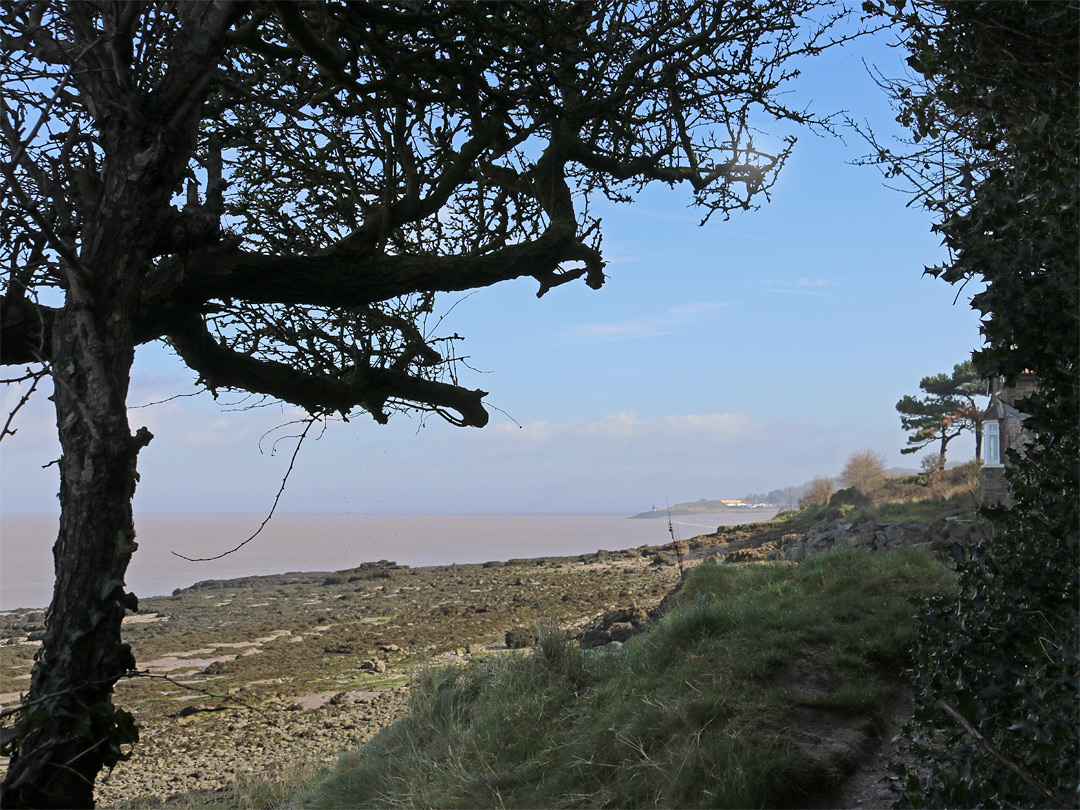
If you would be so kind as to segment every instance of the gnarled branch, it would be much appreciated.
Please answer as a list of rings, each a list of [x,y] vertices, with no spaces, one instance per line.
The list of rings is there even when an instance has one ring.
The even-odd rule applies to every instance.
[[[352,367],[337,378],[298,370],[283,363],[256,359],[235,351],[216,340],[199,317],[187,319],[168,335],[170,342],[186,363],[199,374],[204,384],[212,390],[221,387],[235,388],[263,394],[300,406],[312,414],[347,413],[358,407],[368,411],[377,422],[384,423],[389,419],[386,410],[388,402],[395,401],[406,403],[413,408],[435,412],[452,423],[462,426],[482,427],[488,422],[488,414],[481,401],[487,393],[388,369]]]

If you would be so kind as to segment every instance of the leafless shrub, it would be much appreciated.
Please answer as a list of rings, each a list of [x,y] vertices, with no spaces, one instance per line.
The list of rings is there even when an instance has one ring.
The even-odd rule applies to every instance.
[[[834,491],[834,482],[832,478],[824,475],[817,475],[809,482],[807,490],[800,499],[799,504],[800,508],[806,508],[810,506],[820,506],[827,505]]]
[[[928,476],[944,470],[944,458],[941,453],[934,452],[927,455],[921,460],[921,471]]]
[[[845,485],[854,487],[862,494],[868,498],[873,499],[879,494],[885,482],[886,462],[882,455],[870,449],[866,449],[854,453],[849,457],[841,474],[840,479]]]

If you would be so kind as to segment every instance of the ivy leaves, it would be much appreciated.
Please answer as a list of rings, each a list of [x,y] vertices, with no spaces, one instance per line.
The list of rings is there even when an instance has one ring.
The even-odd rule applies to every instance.
[[[918,691],[916,714],[909,729],[915,750],[929,767],[927,777],[902,772],[910,806],[1075,806],[1078,798],[1080,659],[1080,491],[1080,447],[1076,427],[1080,422],[1080,278],[1077,273],[1080,103],[1074,73],[1080,54],[1080,2],[919,2],[870,4],[904,27],[913,67],[923,78],[893,95],[903,121],[923,143],[908,156],[886,155],[889,162],[914,183],[921,203],[942,216],[935,228],[951,252],[948,264],[925,271],[955,285],[979,278],[986,286],[971,302],[982,314],[983,346],[973,357],[982,374],[1010,379],[1032,372],[1039,380],[1037,392],[1017,404],[1034,439],[1023,456],[1010,452],[1010,483],[1015,505],[984,510],[997,526],[996,535],[958,558],[959,597],[928,602],[920,615],[922,631],[912,655]],[[930,185],[918,161],[927,149],[938,149],[950,171],[950,189]]]

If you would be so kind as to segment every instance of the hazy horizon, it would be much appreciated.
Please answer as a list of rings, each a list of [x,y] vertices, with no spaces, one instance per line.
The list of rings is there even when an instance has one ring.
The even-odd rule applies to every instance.
[[[257,529],[262,519],[259,515],[143,515],[136,519],[138,549],[125,576],[127,588],[141,597],[165,595],[203,580],[282,574],[294,571],[314,572],[344,570],[372,560],[387,559],[412,567],[579,554],[665,544],[671,540],[667,520],[631,519],[619,514],[549,515],[279,515],[248,544],[230,552]],[[8,541],[0,573],[0,610],[47,606],[53,589],[52,553],[53,529],[51,516],[3,514],[0,519]],[[777,510],[764,509],[716,514],[693,514],[673,520],[676,538],[711,533],[719,525],[769,519]],[[229,552],[218,559],[185,559],[217,556]]]

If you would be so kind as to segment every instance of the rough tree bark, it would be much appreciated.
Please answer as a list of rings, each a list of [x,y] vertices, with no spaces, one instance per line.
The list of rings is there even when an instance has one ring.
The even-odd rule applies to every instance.
[[[93,782],[103,766],[113,766],[123,755],[123,746],[136,740],[132,718],[112,705],[112,686],[136,665],[129,646],[121,641],[121,625],[126,610],[137,608],[137,598],[124,590],[126,570],[136,545],[132,509],[138,452],[153,438],[144,427],[132,436],[127,417],[126,401],[135,346],[133,325],[155,217],[161,210],[138,203],[154,179],[134,168],[140,151],[130,143],[115,150],[116,164],[109,167],[106,178],[121,177],[102,192],[102,207],[121,215],[107,217],[70,269],[66,305],[57,313],[52,326],[50,367],[54,381],[54,401],[62,454],[59,460],[61,517],[57,542],[53,548],[56,583],[47,619],[47,631],[33,672],[28,719],[43,716],[23,738],[1,789],[3,807],[93,807]],[[167,182],[156,196],[162,207],[169,199]]]
[[[190,6],[180,18],[199,31],[200,37],[178,37],[178,55],[158,93],[137,107],[122,80],[112,85],[89,71],[83,88],[96,98],[105,161],[76,205],[83,220],[83,237],[77,252],[55,239],[63,258],[65,305],[52,313],[51,327],[37,354],[51,372],[60,446],[60,526],[54,549],[55,588],[21,723],[19,744],[0,790],[0,806],[47,808],[94,807],[93,786],[99,771],[120,761],[137,736],[132,716],[112,704],[112,686],[136,667],[130,647],[121,640],[121,624],[127,610],[137,608],[137,597],[123,589],[127,568],[136,546],[132,507],[139,451],[153,438],[144,427],[132,435],[127,418],[127,395],[137,339],[135,332],[145,277],[169,214],[173,191],[182,181],[195,140],[209,78],[236,9]],[[72,25],[85,22],[77,5],[69,9]]]
[[[54,326],[54,367],[56,415],[63,454],[59,462],[61,513],[59,533],[54,549],[56,584],[49,612],[48,629],[36,664],[31,699],[45,702],[29,712],[47,710],[52,722],[37,724],[22,741],[18,755],[12,759],[3,790],[3,807],[52,807],[93,806],[93,783],[102,766],[114,764],[126,737],[132,742],[130,717],[112,707],[112,685],[136,665],[128,645],[121,642],[120,629],[126,609],[136,607],[134,595],[124,593],[124,576],[135,545],[131,500],[134,493],[136,456],[151,437],[144,429],[134,436],[129,433],[125,402],[133,346],[123,320],[103,306],[86,310],[64,310]]]

